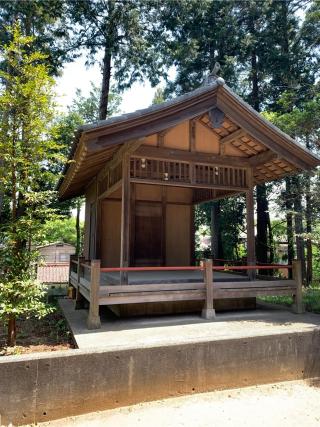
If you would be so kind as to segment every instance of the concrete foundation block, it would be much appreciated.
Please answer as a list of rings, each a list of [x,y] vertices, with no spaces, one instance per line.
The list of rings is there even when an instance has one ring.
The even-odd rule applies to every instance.
[[[206,319],[207,320],[214,320],[216,317],[215,309],[203,309],[201,314],[202,318]]]

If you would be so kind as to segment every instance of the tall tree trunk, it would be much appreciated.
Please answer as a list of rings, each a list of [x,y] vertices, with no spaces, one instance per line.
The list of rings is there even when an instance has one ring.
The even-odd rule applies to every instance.
[[[107,116],[108,112],[108,100],[110,88],[111,72],[111,50],[108,43],[105,48],[103,63],[102,75],[102,79],[101,94],[99,110],[99,120],[105,120]]]
[[[11,314],[8,319],[8,326],[7,345],[8,347],[12,347],[16,345],[16,320],[15,316]]]
[[[270,222],[266,186],[264,183],[257,186],[256,196],[257,202],[257,229],[256,252],[257,262],[268,263],[268,225]],[[259,82],[257,58],[256,50],[254,47],[251,57],[251,79],[252,83],[251,100],[252,106],[256,111],[260,111]],[[251,28],[252,34],[255,32],[254,23]]]
[[[223,258],[223,253],[221,233],[220,223],[221,211],[220,205],[220,201],[216,201],[212,203],[211,212],[211,253],[213,258]]]
[[[307,175],[306,190],[306,231],[308,235],[309,236],[310,236],[312,232],[312,208],[310,190],[310,175]],[[307,239],[306,246],[307,252],[306,275],[306,282],[308,286],[312,281],[313,275],[312,269],[313,271],[312,254],[312,241],[310,237],[308,237]]]
[[[262,184],[257,186],[257,233],[256,252],[257,262],[264,263],[268,263],[268,224],[270,220],[268,212],[268,203],[266,195],[266,185]]]
[[[76,255],[78,256],[80,255],[81,247],[81,239],[80,220],[81,203],[81,199],[79,198],[77,199],[76,210]]]
[[[103,63],[102,76],[102,80],[101,95],[99,109],[99,120],[105,120],[108,114],[108,106],[109,96],[111,77],[112,51],[112,47],[116,42],[116,25],[114,13],[115,9],[115,0],[109,0],[106,2],[106,6],[108,9],[108,29],[105,35],[105,43]]]
[[[308,286],[312,283],[313,275],[312,242],[310,237],[312,232],[312,209],[311,186],[311,176],[307,171],[306,178],[306,215],[305,213],[306,219],[306,231],[308,235],[306,243],[307,254],[306,271],[306,282]],[[310,140],[307,134],[306,141],[306,148],[310,150]]]

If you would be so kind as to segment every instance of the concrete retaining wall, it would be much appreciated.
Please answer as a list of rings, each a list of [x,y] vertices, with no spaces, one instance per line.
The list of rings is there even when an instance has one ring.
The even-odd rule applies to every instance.
[[[4,357],[0,359],[0,411],[2,423],[22,424],[49,420],[99,410],[122,406],[139,402],[183,394],[281,381],[315,377],[320,375],[320,330],[308,332],[229,340],[215,341],[180,345],[116,351],[85,351],[79,350],[26,356]]]

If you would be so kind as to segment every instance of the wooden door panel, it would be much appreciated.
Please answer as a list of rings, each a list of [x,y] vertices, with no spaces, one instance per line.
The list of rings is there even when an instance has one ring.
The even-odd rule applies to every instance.
[[[134,260],[135,266],[155,266],[163,264],[162,247],[162,205],[142,202],[136,202],[135,221],[135,229]]]

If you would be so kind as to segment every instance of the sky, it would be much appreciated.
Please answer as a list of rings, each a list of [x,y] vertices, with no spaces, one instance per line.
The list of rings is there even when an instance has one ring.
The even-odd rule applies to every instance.
[[[66,111],[68,105],[70,105],[75,95],[76,89],[79,88],[82,90],[84,96],[89,95],[90,87],[90,82],[93,81],[96,85],[100,86],[102,78],[98,61],[94,66],[86,67],[85,62],[85,57],[80,57],[72,63],[66,64],[63,71],[62,76],[57,79],[57,90],[59,108],[63,111]],[[150,106],[155,92],[155,88],[152,88],[148,81],[143,84],[141,83],[135,83],[130,89],[125,91],[122,95],[122,102],[120,106],[121,113],[127,113]]]

